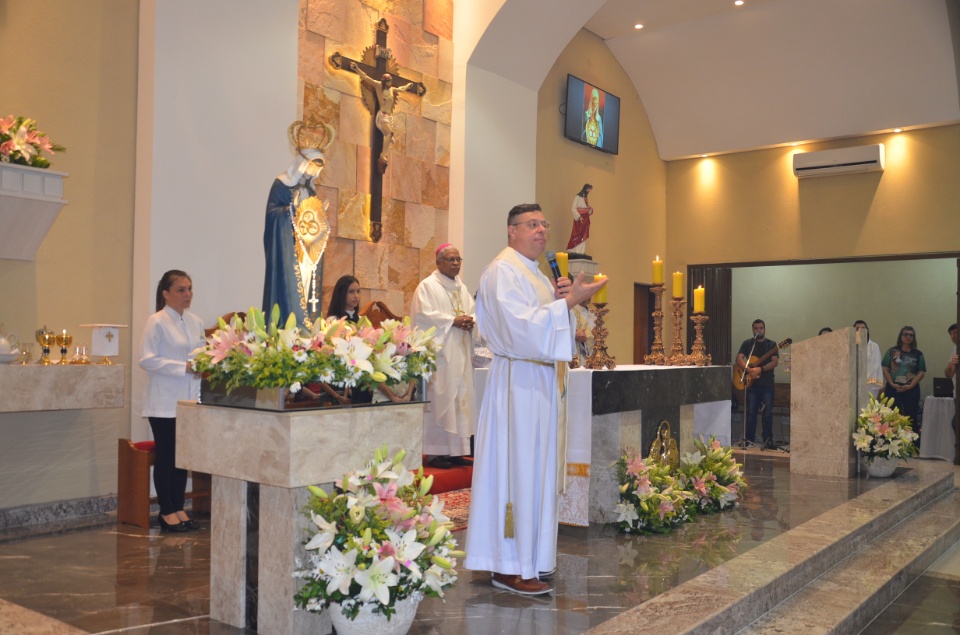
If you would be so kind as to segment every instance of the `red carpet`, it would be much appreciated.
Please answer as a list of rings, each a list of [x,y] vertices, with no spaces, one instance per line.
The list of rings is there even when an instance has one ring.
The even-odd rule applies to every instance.
[[[473,468],[464,466],[460,467],[456,466],[448,469],[440,469],[429,467],[426,462],[426,456],[423,462],[425,476],[433,475],[434,480],[430,493],[435,494],[464,489],[471,488]]]
[[[460,489],[439,494],[440,499],[444,502],[443,513],[449,517],[454,523],[454,531],[466,530],[469,513],[470,503],[470,489]]]

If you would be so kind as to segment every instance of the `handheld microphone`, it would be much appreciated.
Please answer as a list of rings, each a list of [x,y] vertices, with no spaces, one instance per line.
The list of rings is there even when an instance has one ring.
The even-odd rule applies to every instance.
[[[556,258],[556,251],[547,251],[545,254],[546,259],[549,266],[554,279],[559,281],[561,274]]]
[[[758,331],[756,334],[755,332],[754,339],[756,339],[760,337],[760,333]]]

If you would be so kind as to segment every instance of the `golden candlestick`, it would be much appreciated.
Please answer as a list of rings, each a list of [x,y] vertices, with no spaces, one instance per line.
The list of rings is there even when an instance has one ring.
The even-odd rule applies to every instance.
[[[662,336],[663,321],[662,300],[665,288],[665,284],[657,284],[650,287],[655,296],[655,311],[651,314],[654,320],[654,341],[651,347],[650,353],[644,357],[644,363],[654,365],[664,365],[666,361],[663,345]]]
[[[685,353],[682,336],[683,332],[684,307],[686,300],[676,297],[671,299],[672,315],[674,326],[674,339],[670,357],[666,360],[665,364],[675,366],[684,366],[689,364],[688,356]]]
[[[694,322],[695,334],[695,340],[693,344],[689,361],[693,364],[699,366],[707,366],[712,364],[712,356],[706,353],[705,342],[703,336],[703,330],[705,322],[710,318],[704,313],[697,313],[690,316],[690,320]]]
[[[592,332],[594,339],[593,353],[584,361],[584,367],[590,369],[605,369],[613,370],[616,366],[615,358],[608,354],[605,343],[605,339],[608,333],[604,325],[603,316],[610,311],[606,307],[606,303],[594,303],[591,310],[596,318],[595,324]]]

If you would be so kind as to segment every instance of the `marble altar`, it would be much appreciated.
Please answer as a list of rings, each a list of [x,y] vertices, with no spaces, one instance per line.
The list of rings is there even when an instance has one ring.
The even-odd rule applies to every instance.
[[[317,484],[330,491],[333,482],[351,469],[361,467],[373,456],[374,449],[386,443],[391,454],[406,448],[405,466],[416,470],[421,463],[423,403],[387,404],[381,406],[286,412],[250,410],[179,402],[177,410],[177,466],[212,474],[211,531],[210,614],[213,619],[241,628],[256,624],[257,632],[273,635],[300,633],[326,633],[331,630],[328,616],[294,610],[293,596],[299,583],[292,576],[295,558],[305,558],[303,547],[307,522],[300,511],[310,498],[306,485]]]
[[[124,365],[109,365],[87,364],[83,365],[57,364],[46,366],[36,365],[0,364],[0,384],[4,390],[4,397],[0,402],[0,412],[44,411],[101,408],[121,408],[124,404]]]
[[[618,459],[624,449],[646,453],[655,437],[660,420],[669,421],[681,453],[692,452],[694,435],[716,435],[725,445],[730,443],[731,403],[730,370],[729,366],[677,367],[631,365],[609,370],[574,369],[569,372],[568,397],[567,491],[560,499],[560,521],[566,524],[586,526],[591,522],[604,523],[615,520],[614,509],[619,500],[615,473],[609,466]],[[479,413],[488,369],[475,369],[476,405],[475,412]]]

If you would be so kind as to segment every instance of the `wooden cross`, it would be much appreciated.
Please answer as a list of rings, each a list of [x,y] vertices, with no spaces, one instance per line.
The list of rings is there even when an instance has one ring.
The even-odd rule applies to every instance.
[[[413,84],[411,91],[422,97],[427,90],[422,82],[415,82],[399,76],[399,66],[394,58],[391,50],[386,46],[389,27],[384,18],[377,22],[375,45],[366,47],[360,60],[354,60],[335,52],[329,59],[334,68],[354,72],[351,68],[352,62],[368,76],[379,81],[384,73],[390,73],[393,77],[393,86],[400,87],[406,84]],[[361,80],[361,91],[365,106],[374,116],[374,123],[371,127],[371,153],[370,180],[371,206],[370,215],[372,240],[377,243],[382,236],[382,174],[386,167],[385,162],[379,162],[383,152],[383,134],[375,124],[380,105],[375,92]]]

